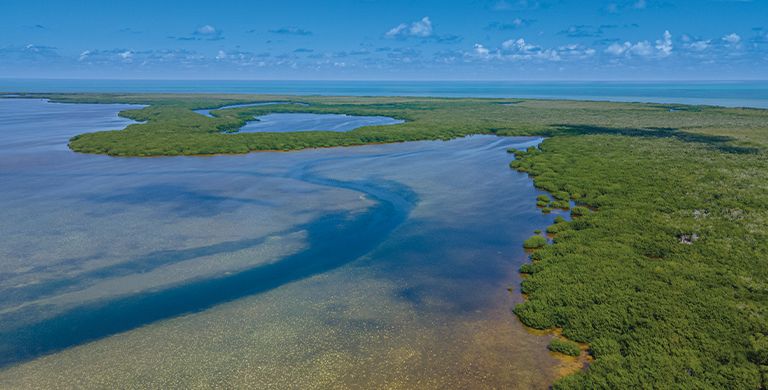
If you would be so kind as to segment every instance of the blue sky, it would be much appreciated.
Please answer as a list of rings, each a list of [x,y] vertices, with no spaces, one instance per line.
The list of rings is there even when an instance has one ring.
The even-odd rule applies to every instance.
[[[404,0],[312,1],[283,0],[279,1],[69,1],[3,0],[0,15],[0,78],[230,79],[485,80],[683,80],[768,79],[768,0],[625,0],[603,1],[531,0],[408,1]]]

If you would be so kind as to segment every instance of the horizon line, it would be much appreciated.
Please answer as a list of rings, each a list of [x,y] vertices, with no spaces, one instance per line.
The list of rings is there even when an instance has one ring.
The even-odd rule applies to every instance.
[[[619,82],[636,83],[659,82],[743,82],[768,82],[768,78],[752,79],[263,79],[205,78],[94,78],[60,77],[0,77],[0,81],[183,81],[216,82],[228,81],[237,82],[511,82],[534,83],[546,82],[569,83],[582,83],[597,82],[606,83]]]

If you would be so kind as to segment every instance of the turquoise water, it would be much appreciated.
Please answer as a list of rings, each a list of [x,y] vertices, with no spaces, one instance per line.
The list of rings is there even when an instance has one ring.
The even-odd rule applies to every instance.
[[[66,147],[68,137],[87,131],[122,128],[132,122],[116,116],[118,112],[136,106],[50,103],[32,99],[0,99],[0,230],[0,388],[115,388],[222,387],[226,388],[431,387],[541,388],[554,379],[560,363],[547,352],[548,337],[530,336],[510,312],[519,295],[506,289],[520,284],[517,268],[527,259],[519,244],[535,230],[550,224],[555,215],[544,215],[535,208],[536,190],[527,176],[510,170],[508,148],[528,148],[541,139],[477,136],[453,140],[213,157],[122,158],[71,153]]]
[[[22,80],[0,79],[0,91],[15,92],[177,92],[200,93],[253,93],[323,95],[427,96],[450,97],[515,97],[536,98],[625,101],[716,105],[727,106],[768,108],[768,81],[678,82],[573,82],[441,81],[222,81],[179,80],[175,81],[151,80]]]

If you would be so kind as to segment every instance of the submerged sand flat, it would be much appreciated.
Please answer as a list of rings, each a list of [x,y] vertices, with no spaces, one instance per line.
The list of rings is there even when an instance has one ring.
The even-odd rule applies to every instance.
[[[445,142],[439,141],[234,156],[132,159],[85,155],[33,145],[26,151],[0,160],[0,176],[16,178],[17,187],[0,192],[2,233],[4,275],[0,288],[9,293],[0,305],[2,350],[20,354],[0,371],[0,388],[206,387],[307,388],[349,387],[430,388],[492,387],[543,388],[555,378],[559,363],[545,350],[549,338],[529,335],[510,312],[516,298],[505,289],[520,284],[516,270],[526,257],[518,243],[554,218],[535,210],[535,190],[526,176],[509,170],[507,148],[534,145],[538,139],[479,136]],[[24,340],[13,337],[44,323],[55,341],[57,318],[90,320],[75,332],[63,332],[72,346],[61,349],[36,341],[47,353],[23,352]],[[135,327],[116,328],[113,317],[91,315],[139,302],[172,303],[175,296],[184,308],[172,315],[153,315],[136,310]],[[236,280],[238,289],[215,300],[194,295],[217,280]],[[253,270],[280,270],[279,274],[237,279]],[[29,101],[31,111],[44,113],[50,103]],[[95,118],[113,118],[118,109],[94,113]],[[272,284],[264,289],[242,287],[249,281]],[[0,122],[2,137],[14,138],[9,126]],[[297,268],[279,269],[285,259],[296,262]],[[55,104],[75,111],[89,106]],[[52,123],[49,135],[63,125]],[[320,242],[317,237],[334,237],[330,242]],[[343,238],[332,235],[350,229]]]

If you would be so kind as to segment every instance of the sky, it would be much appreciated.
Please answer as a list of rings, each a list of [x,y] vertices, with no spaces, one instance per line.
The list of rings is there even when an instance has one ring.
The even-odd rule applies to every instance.
[[[0,78],[184,79],[291,80],[741,80],[768,79],[768,0],[615,0],[611,1],[525,0],[410,1],[406,0],[309,1],[291,0],[269,1],[76,1],[0,0]]]

